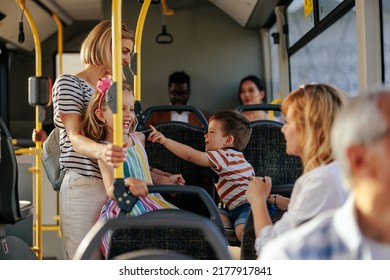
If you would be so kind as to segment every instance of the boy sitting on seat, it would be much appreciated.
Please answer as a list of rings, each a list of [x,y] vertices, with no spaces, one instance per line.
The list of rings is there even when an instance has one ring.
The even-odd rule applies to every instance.
[[[221,212],[221,218],[224,224],[225,228],[231,228],[234,223],[235,234],[240,242],[242,236],[245,223],[250,207],[245,193],[247,189],[250,179],[255,175],[253,167],[245,159],[242,151],[246,146],[249,140],[252,130],[246,117],[235,111],[225,111],[215,114],[210,118],[208,131],[205,135],[205,148],[206,152],[196,150],[191,147],[168,138],[151,126],[152,131],[149,135],[148,140],[152,142],[156,142],[163,145],[177,156],[198,165],[211,168],[219,175],[219,180],[215,185],[220,198],[223,203],[226,210]]]

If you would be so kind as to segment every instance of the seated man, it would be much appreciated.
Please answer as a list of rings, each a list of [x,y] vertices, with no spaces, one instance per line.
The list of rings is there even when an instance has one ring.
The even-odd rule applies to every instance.
[[[170,104],[173,105],[189,105],[188,102],[191,94],[190,81],[190,76],[183,71],[172,73],[169,77],[169,82],[168,84]],[[198,118],[194,112],[184,111],[177,112],[175,111],[163,111],[159,112],[153,112],[146,124],[146,128],[149,128],[150,125],[154,125],[158,123],[170,121],[179,121],[189,123],[196,126],[202,126]],[[208,116],[203,112],[207,120]]]
[[[349,199],[341,208],[324,213],[296,229],[288,231],[264,246],[260,254],[259,259],[390,259],[390,187],[389,161],[390,157],[390,90],[382,90],[370,94],[362,95],[355,99],[342,110],[335,120],[332,129],[332,149],[335,157],[339,162],[343,178],[351,192]]]

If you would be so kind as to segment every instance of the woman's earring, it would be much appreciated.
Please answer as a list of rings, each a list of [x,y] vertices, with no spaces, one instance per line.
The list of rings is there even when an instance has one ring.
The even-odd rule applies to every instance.
[[[105,127],[105,126],[107,122],[106,120],[100,120],[99,126],[101,127]]]

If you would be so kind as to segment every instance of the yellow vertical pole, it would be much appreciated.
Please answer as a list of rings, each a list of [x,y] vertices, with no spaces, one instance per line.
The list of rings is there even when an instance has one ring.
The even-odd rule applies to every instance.
[[[62,60],[63,48],[63,26],[60,19],[59,18],[56,14],[52,14],[52,16],[57,26],[58,30],[57,43],[58,47],[59,63],[59,75],[62,74],[63,68]]]
[[[57,43],[59,62],[58,68],[59,70],[58,75],[61,75],[63,71],[63,26],[61,21],[57,15],[56,14],[52,14],[52,16],[57,26],[58,30]],[[58,236],[61,236],[60,226],[59,205],[60,201],[59,196],[59,191],[57,194],[57,214],[54,218],[57,222],[57,224],[55,228],[58,232]]]
[[[38,259],[42,259],[42,230],[41,207],[41,194],[42,188],[41,181],[41,152],[42,144],[39,140],[36,143],[36,158],[35,162],[36,168],[35,167],[36,177],[35,175],[36,183],[36,190],[35,213],[36,218],[35,225],[36,223],[35,242],[35,247],[33,248],[37,255]],[[41,48],[40,41],[37,29],[34,21],[29,11],[25,5],[25,0],[16,0],[19,6],[24,12],[31,29],[33,36],[35,48],[35,55],[36,59],[35,64],[36,65],[35,72],[36,77],[42,77],[42,67]],[[42,129],[42,124],[39,119],[39,106],[35,106],[35,128],[37,131]]]
[[[122,97],[122,63],[121,59],[122,39],[122,17],[121,10],[122,4],[121,0],[112,0],[112,47],[113,69],[113,80],[116,85],[116,95],[117,107],[113,117],[114,125],[114,144],[119,146],[123,146],[123,130],[122,121],[123,117],[122,112],[122,106],[123,102]],[[122,162],[119,167],[114,169],[114,178],[118,179],[123,177],[124,171]]]
[[[151,0],[145,0],[142,6],[138,19],[136,28],[135,39],[134,53],[136,54],[137,60],[137,68],[136,75],[134,75],[134,91],[135,101],[140,101],[141,99],[141,50],[142,36],[145,20],[147,13],[148,10],[151,3]]]

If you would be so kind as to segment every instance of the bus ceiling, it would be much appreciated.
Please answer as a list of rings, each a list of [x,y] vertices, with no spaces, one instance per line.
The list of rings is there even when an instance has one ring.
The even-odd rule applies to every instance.
[[[41,42],[43,42],[48,38],[57,32],[57,26],[52,17],[54,12],[63,23],[64,27],[72,25],[76,21],[97,21],[102,19],[102,7],[106,1],[90,0],[0,0],[0,39],[8,43],[6,47],[30,51],[34,51],[34,44],[33,37],[22,11],[16,3],[23,2],[29,10],[36,23]],[[287,0],[167,0],[167,3],[171,9],[175,9],[190,8],[201,1],[208,2],[218,8],[238,23],[241,27],[251,29],[259,29],[267,25],[273,14],[273,10],[276,5],[283,4]],[[22,36],[24,38],[23,42],[19,43]],[[19,22],[24,22],[24,25]]]

